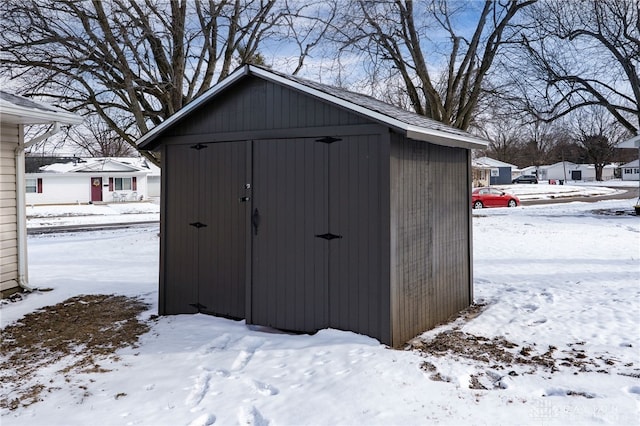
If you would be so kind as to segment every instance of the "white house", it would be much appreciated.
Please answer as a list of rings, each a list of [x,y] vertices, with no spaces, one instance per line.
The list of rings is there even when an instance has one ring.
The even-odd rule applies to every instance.
[[[595,166],[590,164],[578,164],[566,161],[550,165],[540,166],[538,169],[538,179],[543,180],[593,181],[596,180]],[[602,175],[602,180],[608,180],[613,179],[616,167],[615,165],[606,165],[603,170]]]
[[[510,184],[514,176],[519,170],[515,165],[497,160],[489,157],[481,157],[472,160],[472,173],[474,186],[485,186],[488,184]]]
[[[622,180],[631,181],[635,181],[640,179],[640,175],[639,170],[640,170],[639,163],[640,165],[640,160],[635,160],[628,163],[624,164],[620,166],[621,172]]]
[[[637,149],[639,159],[623,165],[620,167],[622,171],[622,180],[640,180],[639,168],[640,162],[640,135],[636,135],[630,139],[622,142],[617,145],[618,148]]]
[[[54,107],[33,101],[27,98],[0,91],[0,294],[4,297],[18,291],[22,288],[29,290],[27,261],[24,168],[24,148],[46,139],[59,131],[62,126],[82,123],[82,117]],[[35,138],[24,141],[25,127],[36,124],[50,125],[48,129]]]
[[[114,158],[82,158],[66,159],[64,163],[56,162],[42,166],[38,170],[26,174],[26,201],[28,205],[110,202],[139,201],[149,199],[149,187],[147,179],[151,173],[159,174],[159,169],[147,160],[143,158]],[[33,158],[26,157],[28,163]],[[35,161],[39,157],[33,157]]]

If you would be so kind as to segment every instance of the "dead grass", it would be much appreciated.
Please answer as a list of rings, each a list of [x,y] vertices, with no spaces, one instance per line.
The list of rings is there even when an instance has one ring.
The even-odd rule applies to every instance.
[[[2,343],[0,347],[0,384],[3,390],[0,396],[0,408],[8,408],[14,410],[22,406],[28,406],[40,400],[44,391],[53,389],[48,385],[55,380],[50,379],[48,383],[36,374],[39,370],[53,366],[56,375],[62,375],[68,382],[70,374],[106,372],[110,370],[101,366],[100,362],[107,360],[117,360],[116,351],[127,346],[136,346],[139,336],[149,331],[149,326],[138,319],[138,315],[147,309],[147,305],[138,299],[124,296],[108,295],[82,295],[65,300],[57,305],[41,308],[2,330]]]
[[[416,338],[411,341],[409,349],[420,352],[426,359],[420,367],[434,381],[451,381],[451,379],[442,375],[436,367],[438,358],[449,357],[459,360],[466,360],[476,366],[477,373],[471,376],[469,387],[473,389],[487,389],[498,388],[500,380],[506,375],[515,376],[523,374],[535,374],[541,372],[552,374],[562,369],[572,370],[574,374],[589,372],[610,374],[613,367],[619,367],[616,360],[602,355],[596,356],[589,356],[584,349],[585,342],[568,343],[566,349],[559,349],[553,346],[539,348],[534,343],[519,345],[499,336],[489,338],[464,332],[460,329],[464,324],[482,313],[486,305],[480,304],[471,306],[450,320],[448,329],[428,338]],[[634,377],[640,369],[635,368],[630,371],[616,372],[619,374]],[[624,364],[625,369],[633,368],[633,363]],[[583,396],[575,392],[571,395]]]

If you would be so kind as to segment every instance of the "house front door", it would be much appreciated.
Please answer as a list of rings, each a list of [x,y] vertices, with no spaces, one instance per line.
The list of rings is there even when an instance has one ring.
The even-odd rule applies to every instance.
[[[100,177],[91,177],[91,201],[94,202],[98,202],[103,201],[102,194],[102,178]]]

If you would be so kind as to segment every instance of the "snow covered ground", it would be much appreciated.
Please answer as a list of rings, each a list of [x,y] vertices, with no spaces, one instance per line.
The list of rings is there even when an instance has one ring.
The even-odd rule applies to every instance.
[[[77,373],[65,380],[57,364],[40,373],[51,380],[41,402],[12,411],[2,410],[2,425],[265,425],[395,425],[450,424],[507,425],[640,424],[640,217],[616,213],[631,211],[635,199],[478,210],[473,212],[475,301],[483,306],[475,313],[425,333],[421,340],[427,342],[454,331],[481,342],[498,342],[512,353],[551,362],[552,368],[499,361],[489,355],[487,362],[464,356],[462,349],[444,356],[418,350],[392,350],[367,337],[337,330],[323,330],[314,335],[290,335],[248,326],[241,322],[201,315],[178,315],[149,320],[151,331],[142,336],[139,347],[119,350],[119,359],[99,362],[108,372]],[[53,289],[1,307],[3,327],[44,306],[52,305],[79,294],[118,294],[142,297],[151,307],[142,317],[148,320],[157,308],[158,232],[156,224],[141,228],[29,236],[30,283],[34,286]],[[1,393],[12,393],[11,383],[0,383]]]
[[[159,204],[150,202],[143,202],[139,203],[119,203],[63,205],[27,206],[27,227],[32,230],[62,226],[123,223],[155,221],[159,220]],[[605,182],[569,182],[565,185],[550,185],[545,180],[537,185],[496,185],[495,187],[518,196],[523,201],[532,200],[598,196],[615,194],[626,189],[638,187],[638,182],[614,180]]]
[[[638,188],[638,182],[615,180],[616,181],[596,182],[582,182],[570,181],[563,185],[555,184],[551,184],[547,181],[542,181],[538,184],[521,184],[499,185],[492,186],[517,196],[523,201],[532,200],[539,200],[578,197],[591,197],[616,194],[628,189],[634,188]]]
[[[27,206],[26,212],[27,218],[27,228],[32,229],[63,226],[139,222],[155,221],[159,220],[159,205],[151,202],[130,202],[125,203],[97,204],[59,205]]]

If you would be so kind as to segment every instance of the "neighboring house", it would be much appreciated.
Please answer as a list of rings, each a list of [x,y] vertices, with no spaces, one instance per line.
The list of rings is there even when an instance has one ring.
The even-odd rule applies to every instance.
[[[473,303],[471,216],[471,148],[486,148],[486,143],[469,134],[366,96],[247,64],[141,138],[138,148],[161,152],[162,163],[161,244],[159,291],[159,314],[202,313],[242,319],[248,323],[301,332],[311,332],[330,327],[369,335],[397,347]]]
[[[590,164],[578,164],[566,161],[550,165],[540,166],[538,169],[538,178],[541,180],[553,180],[576,181],[595,181],[596,179],[595,166]],[[612,164],[605,166],[602,173],[602,180],[609,180],[614,178],[616,166]]]
[[[0,91],[0,293],[3,297],[18,291],[22,288],[28,289],[28,278],[26,236],[24,149],[53,135],[64,125],[80,124],[83,118],[54,107],[33,101],[27,98]],[[49,129],[33,139],[24,140],[25,126],[49,123]]]
[[[514,175],[519,171],[517,166],[487,157],[480,157],[472,161],[473,178],[474,186],[485,186],[488,184],[494,185],[503,184],[510,184]]]
[[[538,176],[539,179],[538,173],[539,166],[529,166],[519,170],[519,172],[513,177],[516,177],[520,175],[531,175]]]
[[[138,201],[149,199],[147,176],[152,173],[159,173],[159,169],[144,158],[113,157],[109,158],[90,158],[52,159],[48,164],[35,168],[30,168],[28,164],[32,161],[38,164],[44,163],[39,157],[26,157],[27,170],[32,172],[26,174],[26,205],[110,202]]]
[[[629,181],[635,181],[640,179],[639,166],[640,160],[635,160],[628,163],[624,164],[620,166],[622,180]]]
[[[620,167],[622,172],[621,176],[623,180],[638,180],[640,184],[639,168],[640,164],[640,135],[636,135],[630,139],[622,142],[617,145],[618,148],[635,149],[638,154],[638,160],[635,160]],[[640,197],[638,202],[640,205]]]

